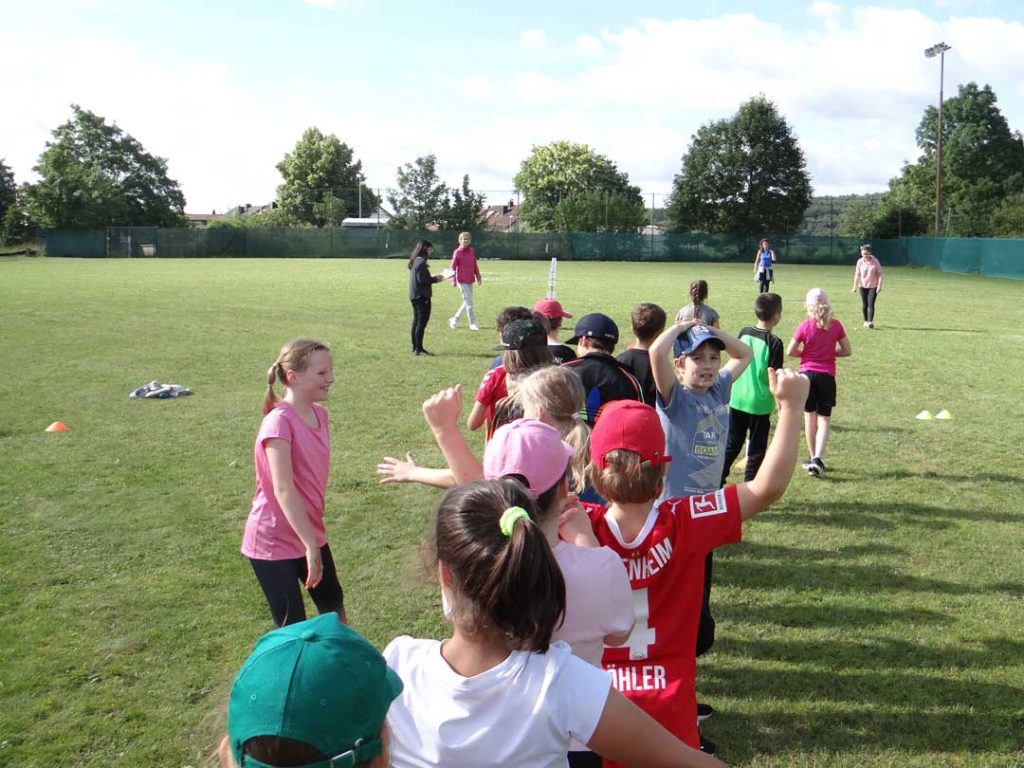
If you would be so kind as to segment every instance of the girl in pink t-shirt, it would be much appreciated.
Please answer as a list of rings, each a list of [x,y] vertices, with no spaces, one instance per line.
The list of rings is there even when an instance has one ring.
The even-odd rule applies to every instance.
[[[326,537],[324,523],[324,503],[330,459],[330,441],[327,412],[320,403],[327,400],[334,380],[332,359],[329,348],[318,340],[298,339],[286,344],[268,374],[263,418],[254,449],[256,487],[240,550],[249,560],[267,600],[275,625],[280,626],[306,620],[305,609],[299,583],[304,584],[320,614],[335,611],[344,618],[343,594]],[[275,381],[284,387],[280,400],[274,390]]]
[[[809,474],[823,478],[825,471],[823,455],[829,439],[831,412],[836,403],[836,358],[850,356],[852,351],[849,340],[841,323],[834,315],[826,293],[821,288],[811,288],[806,297],[807,319],[798,326],[787,350],[789,356],[800,358],[800,372],[806,374],[810,381],[810,388],[805,406],[805,432],[810,458],[802,465]]]

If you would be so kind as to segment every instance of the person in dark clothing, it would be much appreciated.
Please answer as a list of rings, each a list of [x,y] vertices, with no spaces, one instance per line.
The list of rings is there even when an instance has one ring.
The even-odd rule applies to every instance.
[[[607,402],[623,399],[644,402],[642,387],[629,368],[616,360],[612,355],[619,336],[617,325],[607,316],[597,312],[582,317],[576,325],[575,335],[565,343],[577,345],[578,358],[562,364],[579,376],[585,391],[584,408],[580,415],[590,426],[594,425],[601,407]]]
[[[431,313],[432,285],[443,280],[445,275],[431,276],[427,262],[433,250],[432,243],[421,238],[416,244],[410,256],[408,264],[409,274],[409,297],[413,310],[413,319],[411,331],[412,353],[418,356],[434,354],[424,349],[423,340],[425,329]]]

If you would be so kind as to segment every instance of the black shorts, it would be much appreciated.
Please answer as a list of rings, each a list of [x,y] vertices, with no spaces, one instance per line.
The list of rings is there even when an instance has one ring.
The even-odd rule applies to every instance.
[[[827,373],[810,371],[805,373],[809,380],[810,386],[804,409],[807,413],[816,413],[822,416],[829,417],[833,408],[836,404],[836,387],[835,378]]]

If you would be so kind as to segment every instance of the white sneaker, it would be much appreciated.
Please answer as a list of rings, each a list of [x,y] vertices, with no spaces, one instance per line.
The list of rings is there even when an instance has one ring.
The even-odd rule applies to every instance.
[[[869,328],[870,326],[869,322],[865,321],[864,320],[863,327],[865,328]]]
[[[456,329],[458,322],[456,318],[452,317],[453,318],[449,318],[448,323],[450,329]]]
[[[470,324],[469,328],[470,328],[471,331],[479,331],[480,329],[478,325],[474,324]]]

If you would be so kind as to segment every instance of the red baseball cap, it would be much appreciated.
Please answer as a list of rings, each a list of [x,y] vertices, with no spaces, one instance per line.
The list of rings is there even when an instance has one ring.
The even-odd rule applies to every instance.
[[[546,298],[536,302],[533,308],[534,311],[550,319],[561,318],[573,318],[572,314],[568,313],[556,299]]]
[[[651,406],[632,400],[619,400],[607,403],[598,412],[590,441],[590,454],[592,462],[602,469],[606,467],[605,457],[614,450],[628,450],[638,454],[642,461],[657,465],[668,464],[672,457],[665,454],[665,435],[656,411]]]

